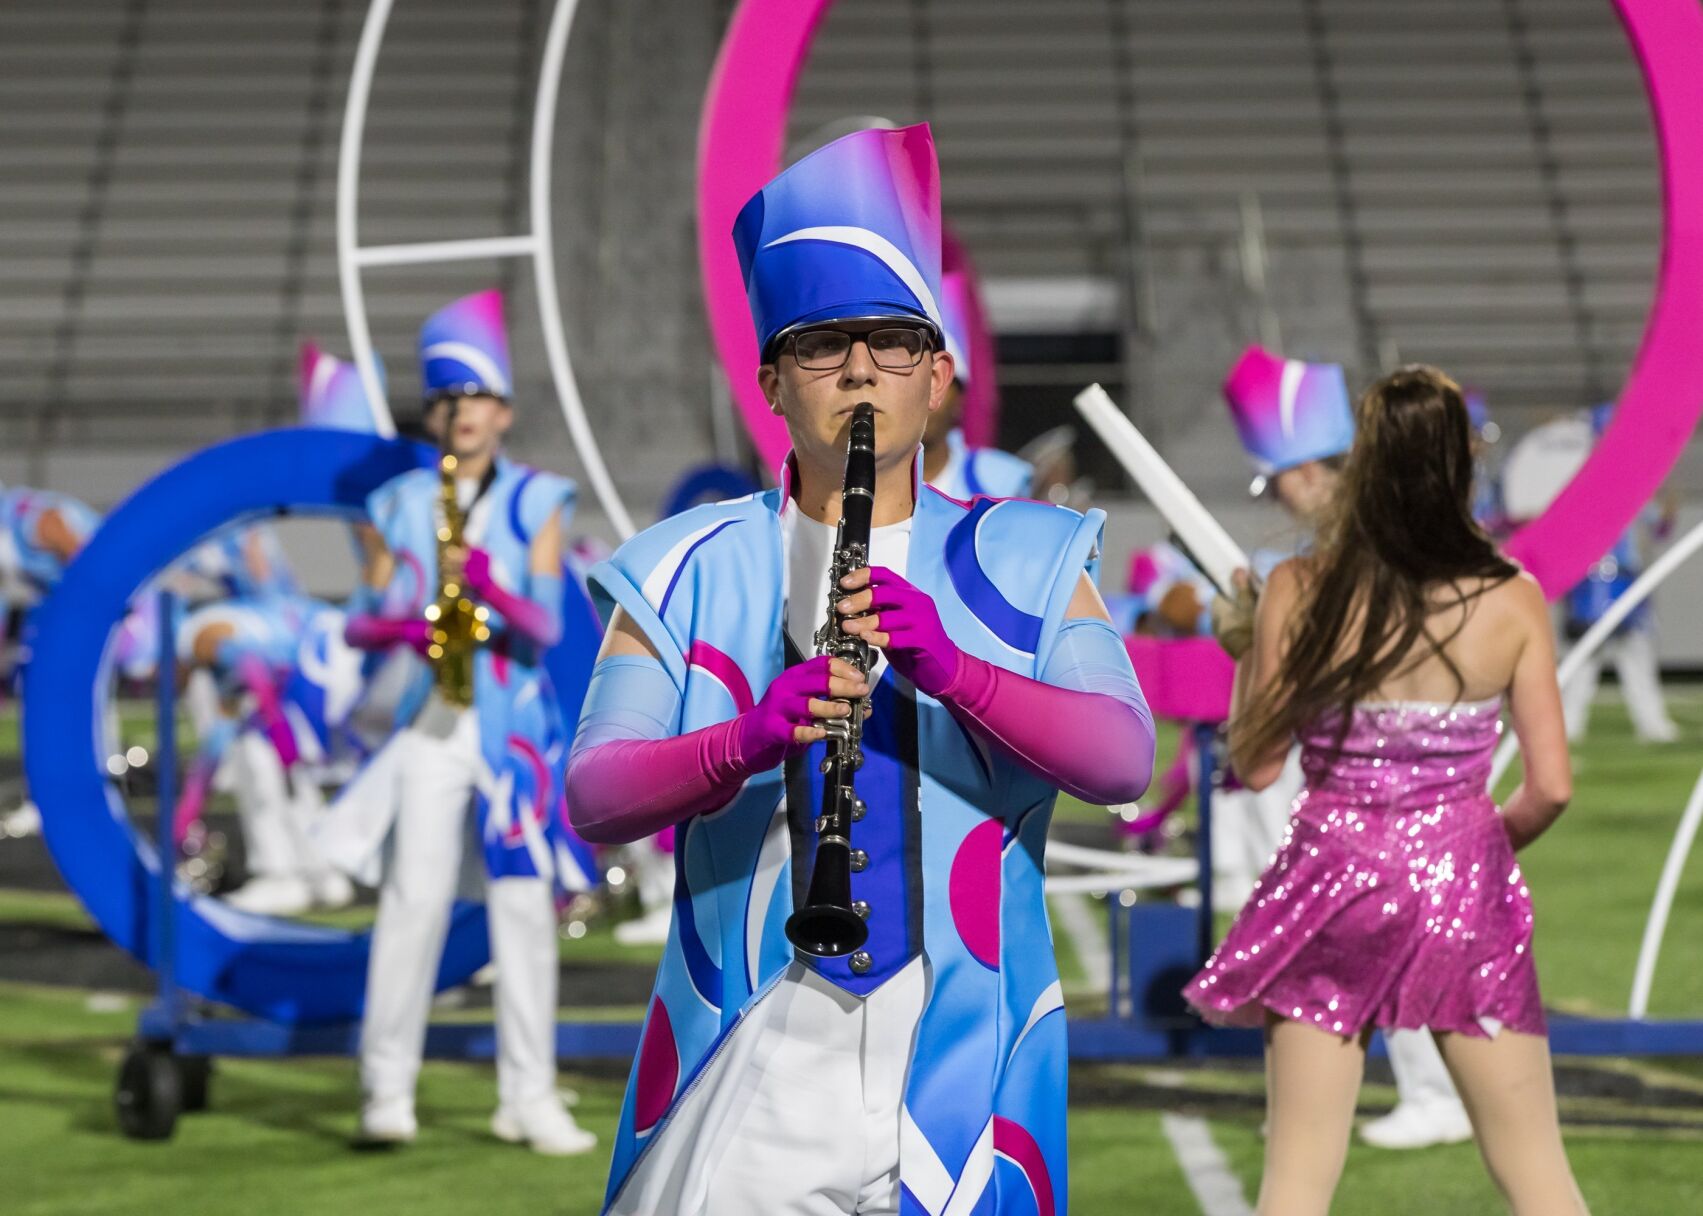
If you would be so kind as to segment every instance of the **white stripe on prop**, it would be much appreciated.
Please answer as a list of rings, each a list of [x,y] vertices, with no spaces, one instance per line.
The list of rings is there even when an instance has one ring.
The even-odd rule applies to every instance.
[[[1246,1199],[1239,1180],[1230,1168],[1227,1159],[1212,1137],[1206,1121],[1198,1117],[1166,1113],[1161,1116],[1162,1129],[1174,1152],[1190,1189],[1204,1216],[1253,1216],[1253,1210]]]

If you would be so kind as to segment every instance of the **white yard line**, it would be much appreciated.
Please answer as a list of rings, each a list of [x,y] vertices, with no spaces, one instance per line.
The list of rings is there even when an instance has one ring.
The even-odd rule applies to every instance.
[[[1246,1199],[1239,1180],[1230,1167],[1226,1157],[1213,1138],[1207,1122],[1199,1117],[1165,1113],[1161,1117],[1162,1128],[1174,1151],[1189,1187],[1205,1216],[1253,1216],[1253,1210]]]
[[[1051,902],[1057,925],[1070,940],[1089,986],[1103,992],[1109,989],[1111,970],[1111,958],[1104,924],[1100,917],[1100,908],[1085,895],[1066,893],[1054,897]]]

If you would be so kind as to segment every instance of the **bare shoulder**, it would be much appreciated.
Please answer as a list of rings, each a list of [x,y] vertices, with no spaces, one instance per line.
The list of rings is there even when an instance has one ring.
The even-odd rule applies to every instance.
[[[1312,558],[1303,555],[1285,559],[1274,567],[1267,578],[1262,593],[1262,598],[1273,604],[1288,604],[1299,598],[1303,589],[1314,575],[1316,564]]]
[[[1501,580],[1487,587],[1482,594],[1486,600],[1498,613],[1548,627],[1548,604],[1541,587],[1533,576],[1522,569],[1513,577]]]

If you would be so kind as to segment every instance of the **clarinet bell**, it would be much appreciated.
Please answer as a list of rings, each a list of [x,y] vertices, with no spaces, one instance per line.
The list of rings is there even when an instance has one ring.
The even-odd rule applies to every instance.
[[[840,957],[858,950],[868,939],[868,928],[864,920],[851,908],[849,852],[842,844],[819,847],[805,905],[794,912],[786,922],[785,933],[789,941],[803,953],[822,958]]]
[[[790,942],[803,953],[820,958],[842,957],[862,947],[868,938],[868,926],[851,908],[825,904],[806,907],[794,912],[785,924],[785,933]]]

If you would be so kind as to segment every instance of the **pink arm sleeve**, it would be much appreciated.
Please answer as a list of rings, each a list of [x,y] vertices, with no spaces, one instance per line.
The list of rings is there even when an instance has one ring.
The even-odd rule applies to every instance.
[[[721,808],[737,793],[750,773],[738,755],[738,718],[670,738],[617,740],[575,749],[567,770],[567,798],[572,825],[582,838],[596,844],[628,843],[651,836],[692,816]]]
[[[562,632],[560,613],[562,586],[560,577],[533,574],[531,578],[537,598],[513,593],[499,584],[491,572],[489,554],[480,548],[469,551],[465,569],[466,583],[475,595],[500,614],[510,629],[524,635],[543,649],[550,649],[560,640]]]
[[[1155,743],[1152,719],[1131,672],[1124,687],[1118,670],[1106,667],[1097,673],[1106,691],[1080,689],[1028,678],[960,652],[958,671],[938,699],[972,731],[994,742],[1026,769],[1082,800],[1102,806],[1133,802],[1145,792],[1152,777]],[[1109,625],[1104,630],[1117,640]],[[1127,656],[1121,666],[1128,672]],[[1083,665],[1068,664],[1073,671]]]
[[[384,650],[400,644],[406,644],[423,653],[428,641],[429,629],[427,622],[420,618],[397,619],[362,614],[349,617],[345,627],[345,639],[350,646],[363,650]]]

